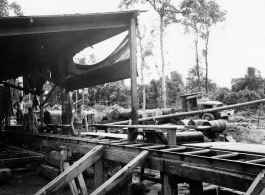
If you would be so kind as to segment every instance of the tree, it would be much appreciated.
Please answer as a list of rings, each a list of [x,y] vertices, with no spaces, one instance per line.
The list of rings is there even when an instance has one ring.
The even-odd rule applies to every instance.
[[[184,25],[185,29],[185,34],[192,34],[196,37],[194,38],[195,50],[195,59],[196,59],[197,75],[198,89],[199,93],[201,91],[200,86],[201,88],[200,81],[200,74],[197,74],[200,72],[199,69],[199,62],[198,47],[199,39],[201,28],[201,24],[199,20],[198,12],[200,5],[198,4],[194,1],[188,0],[184,0],[181,4],[181,10],[183,10],[183,14],[182,12],[183,17],[181,20],[181,24]]]
[[[181,73],[180,75],[177,71],[173,71],[170,73],[171,77],[170,80],[168,77],[167,84],[167,101],[168,105],[173,105],[177,107],[180,105],[180,97],[181,91],[182,91],[184,86],[183,81]]]
[[[206,89],[205,84],[206,84],[205,79],[206,81],[206,77],[203,76],[203,68],[199,67],[200,72],[198,74],[196,64],[195,66],[189,69],[188,73],[188,77],[186,79],[186,85],[185,87],[187,92],[190,93],[198,92],[199,90],[197,80],[197,75],[199,74],[202,79],[202,87],[205,89]],[[214,92],[217,88],[217,84],[211,81],[213,80],[209,79],[208,80],[208,84],[209,92]],[[201,90],[203,91],[201,92],[206,92],[206,90]]]
[[[204,41],[204,45],[203,54],[205,61],[206,70],[205,83],[206,95],[208,92],[208,59],[209,47],[208,49],[210,34],[212,27],[216,26],[216,24],[224,21],[227,13],[225,10],[221,10],[219,5],[214,1],[216,0],[185,0],[181,7],[183,11],[184,10],[185,10],[183,15],[187,18],[188,22],[188,23],[185,24],[194,29],[200,36]]]
[[[120,8],[124,7],[128,9],[129,6],[139,3],[146,4],[144,3],[149,3],[154,10],[158,13],[160,21],[160,50],[161,54],[162,70],[162,107],[166,108],[166,86],[165,67],[164,48],[164,39],[163,41],[164,33],[164,28],[169,24],[175,19],[174,14],[178,13],[182,13],[171,4],[170,0],[121,0],[119,7]]]
[[[139,44],[141,57],[141,78],[142,92],[143,100],[142,109],[145,110],[146,104],[146,96],[144,80],[144,69],[148,69],[150,68],[147,64],[146,59],[151,56],[153,56],[152,47],[153,49],[153,44],[152,37],[154,37],[154,30],[152,29],[150,33],[152,35],[146,38],[146,42],[144,45],[144,40],[146,36],[146,27],[144,26],[141,28],[143,32],[141,33],[140,27],[138,24],[137,29],[137,36],[139,40]]]
[[[15,15],[19,16],[23,16],[23,13],[21,9],[21,6],[16,3],[17,2],[13,2],[10,4],[9,5],[8,0],[0,0],[0,17],[6,17],[10,15],[10,11],[13,11]]]
[[[262,93],[264,93],[265,83],[265,79],[261,77],[261,72],[253,67],[248,67],[244,78],[234,78],[231,83],[232,85],[232,91],[237,92],[241,91],[242,90],[248,89],[251,91],[259,91]]]
[[[205,59],[206,70],[205,85],[206,91],[206,95],[208,92],[208,54],[209,50],[208,47],[211,28],[217,24],[217,23],[222,22],[226,19],[226,13],[227,13],[224,9],[224,11],[221,10],[219,5],[215,2],[215,0],[206,1],[202,0],[201,3],[202,9],[203,7],[202,18],[202,22],[203,26],[201,36],[204,40],[205,44],[205,48],[203,51],[203,55]]]

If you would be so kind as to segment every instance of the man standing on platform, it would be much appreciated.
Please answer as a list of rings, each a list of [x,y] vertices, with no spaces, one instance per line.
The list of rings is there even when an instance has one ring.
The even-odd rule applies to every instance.
[[[82,128],[83,123],[83,119],[85,122],[86,131],[88,132],[88,126],[87,119],[84,112],[83,111],[82,112],[83,108],[81,105],[77,105],[77,111],[72,114],[71,122],[71,126],[72,132],[76,135],[80,136]]]
[[[28,114],[26,114],[24,118],[23,125],[24,129],[26,129],[28,131],[32,133],[38,133],[37,126],[38,124],[36,115],[33,112],[33,111],[32,107],[29,107],[28,110]]]
[[[17,111],[16,113],[17,119],[17,124],[22,124],[23,120],[23,113],[24,105],[23,98],[24,97],[20,96],[18,101],[16,102],[15,103],[13,106]]]

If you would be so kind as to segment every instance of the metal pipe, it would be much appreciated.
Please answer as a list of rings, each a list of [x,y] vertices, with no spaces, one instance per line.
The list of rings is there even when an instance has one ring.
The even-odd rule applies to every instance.
[[[201,114],[209,112],[213,112],[230,109],[240,107],[253,105],[263,103],[265,103],[265,99],[261,99],[261,100],[252,101],[243,103],[237,104],[221,107],[209,109],[203,110],[194,111],[178,113],[166,115],[151,117],[138,119],[138,122],[150,121],[158,119],[164,119],[174,117],[188,116],[193,115]],[[128,124],[128,121],[118,121],[120,122],[108,123],[108,125]]]

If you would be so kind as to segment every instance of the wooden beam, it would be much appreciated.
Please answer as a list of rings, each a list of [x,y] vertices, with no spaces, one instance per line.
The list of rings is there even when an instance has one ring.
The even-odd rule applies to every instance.
[[[55,84],[49,93],[47,97],[40,106],[44,106],[45,104],[48,100],[53,92],[57,86],[56,84]]]
[[[119,21],[111,20],[103,20],[95,22],[96,21],[88,21],[80,23],[72,23],[71,25],[67,24],[54,25],[36,26],[32,26],[29,28],[20,28],[19,31],[15,28],[4,28],[0,30],[0,36],[18,36],[31,34],[37,34],[41,33],[44,34],[59,33],[73,31],[82,31],[96,29],[102,29],[115,28],[128,27],[128,23],[124,19]],[[30,17],[26,19],[30,20]],[[84,20],[88,20],[85,17]],[[67,20],[67,17],[64,19]],[[71,20],[73,20],[72,17]]]
[[[21,87],[11,84],[6,82],[0,81],[0,84],[2,84],[9,87],[24,91],[35,95],[40,95],[40,94],[35,92],[35,91]]]
[[[72,193],[72,195],[78,195],[79,194],[78,191],[74,178],[68,185]],[[68,162],[63,162],[63,168],[65,172],[70,166]]]
[[[95,147],[84,156],[75,163],[68,169],[62,173],[48,184],[36,193],[35,195],[45,195],[54,194],[61,188],[65,186],[76,177],[102,157],[104,152],[104,148],[101,144],[101,146],[97,146]]]
[[[149,152],[147,151],[143,151],[119,171],[108,180],[102,185],[93,192],[92,191],[91,195],[96,195],[113,194],[112,192],[115,190],[117,190],[123,186],[131,176],[131,174],[134,168],[138,167],[136,166],[141,166],[147,158],[149,154]]]
[[[136,18],[132,18],[130,22],[129,32],[130,48],[130,64],[131,84],[131,106],[132,110],[131,111],[132,121],[132,125],[137,125],[138,123],[138,116],[137,112],[138,108],[137,93],[137,52],[136,47],[137,49],[136,36]],[[132,128],[128,129],[128,141],[130,141],[132,137],[133,134],[139,130],[137,129],[130,129]]]
[[[265,170],[262,171],[262,172],[258,174],[258,175],[251,185],[247,191],[244,195],[265,195],[265,183],[264,179],[265,175]]]
[[[56,80],[51,78],[43,73],[39,72],[36,72],[36,74],[39,74],[37,75],[51,82],[64,88],[65,88],[67,87],[58,81],[60,80]]]

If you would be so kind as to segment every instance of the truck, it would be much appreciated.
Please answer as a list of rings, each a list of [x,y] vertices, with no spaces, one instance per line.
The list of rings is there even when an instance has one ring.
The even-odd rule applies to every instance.
[[[186,112],[200,110],[205,110],[215,108],[223,107],[225,105],[221,102],[217,101],[211,101],[207,99],[209,98],[199,100],[198,98],[198,94],[200,93],[195,93],[191,94],[186,94],[181,96],[182,104],[182,112]],[[199,114],[199,118],[206,120],[213,120],[224,119],[228,119],[228,117],[233,115],[234,111],[235,110],[220,110],[222,111],[217,111],[202,113]]]

